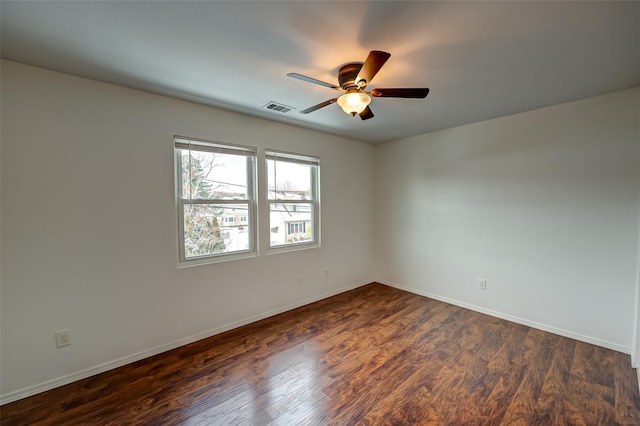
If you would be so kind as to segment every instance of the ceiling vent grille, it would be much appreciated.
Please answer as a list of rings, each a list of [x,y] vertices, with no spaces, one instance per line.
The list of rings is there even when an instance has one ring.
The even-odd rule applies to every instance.
[[[292,110],[293,108],[288,106],[271,101],[262,108],[282,113],[286,113]]]

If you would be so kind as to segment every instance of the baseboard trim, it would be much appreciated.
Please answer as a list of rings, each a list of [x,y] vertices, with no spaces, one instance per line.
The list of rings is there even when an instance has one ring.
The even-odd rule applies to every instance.
[[[245,325],[294,309],[371,283],[373,281],[367,281],[346,286],[275,309],[271,310],[203,332],[162,345],[92,367],[54,379],[35,385],[23,388],[0,396],[0,405],[6,404],[80,380],[165,352]]]
[[[625,346],[562,329],[507,314],[457,300],[421,290],[411,287],[405,286],[395,283],[377,280],[377,282],[396,288],[457,306],[502,319],[565,337],[613,350],[630,355],[632,351],[630,347]]]

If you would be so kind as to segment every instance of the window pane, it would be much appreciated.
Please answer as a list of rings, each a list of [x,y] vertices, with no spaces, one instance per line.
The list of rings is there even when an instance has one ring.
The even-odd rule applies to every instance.
[[[247,178],[247,162],[250,161],[249,157],[219,153],[206,152],[194,150],[179,149],[182,163],[182,191],[181,198],[186,199],[248,199]]]
[[[293,163],[282,161],[267,160],[268,186],[268,198],[272,200],[311,200],[311,167],[314,166]]]
[[[311,242],[315,240],[312,231],[313,227],[311,226],[312,220],[313,205],[310,203],[297,203],[293,204],[287,203],[270,203],[270,246],[277,246],[289,244]]]
[[[236,251],[250,250],[249,214],[248,203],[228,205],[212,204],[184,204],[184,247],[186,259]]]

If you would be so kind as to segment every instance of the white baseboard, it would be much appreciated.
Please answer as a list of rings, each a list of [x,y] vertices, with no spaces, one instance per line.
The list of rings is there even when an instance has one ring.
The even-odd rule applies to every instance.
[[[416,294],[437,300],[471,310],[488,315],[548,332],[565,337],[617,351],[622,353],[629,354],[632,352],[630,347],[625,346],[573,332],[566,330],[543,324],[478,306],[410,287],[403,286],[396,283],[386,282],[378,280],[376,282]]]
[[[92,367],[41,383],[14,391],[0,396],[0,406],[12,402],[86,378],[156,355],[239,327],[312,303],[371,283],[372,280],[343,287],[284,306],[203,332],[162,345]]]

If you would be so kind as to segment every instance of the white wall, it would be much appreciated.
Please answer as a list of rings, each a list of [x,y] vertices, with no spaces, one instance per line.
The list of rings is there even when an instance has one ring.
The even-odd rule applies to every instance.
[[[187,102],[9,62],[2,61],[2,153],[1,188],[2,202],[1,341],[2,395],[5,402],[59,385],[291,307],[373,281],[373,184],[374,146]],[[177,233],[173,169],[173,138],[175,134],[317,155],[321,158],[322,240],[321,248],[181,269],[177,269]],[[54,331],[71,328],[71,347],[55,349]],[[297,275],[303,275],[303,285],[297,286]]]
[[[405,139],[379,146],[376,152],[376,275],[380,281],[419,293],[631,354],[634,329],[637,281],[640,165],[640,87],[630,90]],[[477,290],[477,278],[487,279],[487,291]]]

